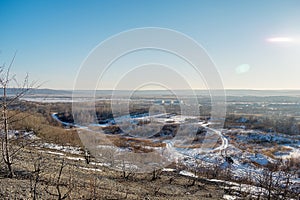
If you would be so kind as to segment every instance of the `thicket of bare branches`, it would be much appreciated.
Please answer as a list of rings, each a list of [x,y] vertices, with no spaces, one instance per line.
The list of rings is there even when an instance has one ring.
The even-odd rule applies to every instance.
[[[10,124],[14,123],[19,120],[23,120],[16,117],[20,112],[16,112],[10,116],[9,111],[9,106],[19,99],[19,98],[23,96],[37,84],[35,82],[31,82],[30,83],[28,73],[24,79],[21,83],[17,80],[16,75],[11,73],[11,69],[15,59],[16,53],[13,58],[8,67],[4,65],[0,67],[0,85],[2,94],[0,102],[1,104],[2,117],[1,122],[1,145],[2,159],[6,167],[8,177],[13,177],[14,173],[12,165],[13,165],[15,155],[24,147],[25,143],[23,142],[19,142],[18,145],[12,145],[12,143],[16,143],[16,140],[23,140],[26,135],[19,135],[18,137],[14,137],[14,135],[11,131]]]

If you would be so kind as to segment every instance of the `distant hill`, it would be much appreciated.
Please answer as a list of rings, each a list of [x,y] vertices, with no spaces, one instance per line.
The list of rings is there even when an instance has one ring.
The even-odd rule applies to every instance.
[[[119,95],[131,95],[133,94],[137,96],[147,96],[151,97],[156,96],[156,97],[165,96],[172,96],[177,95],[190,96],[195,94],[201,96],[208,96],[212,93],[217,96],[224,94],[222,90],[215,90],[211,91],[207,90],[176,90],[172,91],[156,90],[143,90],[134,92],[127,90],[121,90],[116,91],[108,90],[97,90],[96,92],[91,90],[76,90],[76,94],[80,96],[84,96],[92,94],[96,94],[96,96],[111,96],[112,93]],[[293,96],[300,97],[300,90],[234,90],[230,89],[225,91],[226,96],[240,96],[238,97],[247,96],[262,96],[260,97],[269,96]],[[71,97],[73,93],[73,90],[65,90],[43,89],[31,89],[27,95],[28,96],[49,96],[53,97],[58,96],[62,96]],[[7,91],[8,95],[13,95],[19,92],[21,90],[17,88],[8,88]],[[4,89],[0,88],[1,95]]]
[[[55,96],[65,96],[63,95],[70,96],[72,93],[72,91],[62,90],[43,89],[42,89],[32,89],[26,94],[32,96],[32,95],[37,96],[50,96],[48,95]],[[21,92],[21,89],[19,88],[7,88],[7,93],[9,96],[17,94],[17,93]],[[1,96],[3,93],[3,88],[0,88]]]

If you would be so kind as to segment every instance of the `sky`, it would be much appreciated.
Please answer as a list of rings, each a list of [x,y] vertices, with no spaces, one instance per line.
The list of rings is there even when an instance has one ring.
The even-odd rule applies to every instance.
[[[192,38],[203,47],[215,65],[226,89],[300,89],[300,0],[251,0],[247,1],[229,0],[225,1],[209,0],[192,0],[188,1],[180,0],[141,0],[96,0],[45,0],[41,1],[21,0],[0,0],[0,64],[8,65],[17,50],[17,55],[12,70],[21,80],[27,72],[31,79],[42,83],[42,88],[59,89],[73,89],[83,61],[89,56],[91,51],[100,43],[110,37],[124,31],[136,28],[151,27],[158,27],[170,29],[180,32]],[[120,77],[124,77],[133,65],[154,62],[167,62],[169,69],[177,71],[180,75],[186,73],[183,79],[187,79],[191,88],[205,89],[205,77],[200,78],[193,76],[190,65],[175,57],[164,53],[144,51],[128,57],[114,64],[100,82],[104,82],[99,89],[113,89],[120,79]],[[127,76],[128,81],[122,81],[122,90],[130,86],[130,80]],[[186,89],[179,83],[171,86],[180,89]],[[83,84],[81,89],[91,89],[88,84]],[[166,80],[172,82],[172,78],[166,72]],[[146,72],[152,67],[148,64]],[[89,81],[88,74],[85,80]]]

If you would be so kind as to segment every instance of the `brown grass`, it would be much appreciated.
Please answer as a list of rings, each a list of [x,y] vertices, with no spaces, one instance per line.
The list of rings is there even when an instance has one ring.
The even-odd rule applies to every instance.
[[[220,199],[224,193],[222,189],[217,185],[205,182],[201,184],[201,180],[197,181],[194,185],[189,185],[192,181],[191,178],[178,175],[176,172],[161,172],[158,179],[152,180],[152,173],[134,174],[127,179],[123,179],[121,171],[115,171],[105,167],[100,167],[96,165],[88,165],[83,161],[74,161],[65,159],[65,165],[62,171],[60,190],[64,194],[71,189],[67,199],[144,199],[145,197],[149,199],[205,199]],[[39,199],[57,199],[57,197],[53,196],[46,192],[46,188],[50,192],[56,194],[57,180],[58,174],[63,157],[59,157],[49,154],[39,153],[33,149],[26,149],[19,156],[15,163],[17,177],[10,179],[1,176],[0,189],[0,199],[28,199],[32,197],[30,193],[30,177],[35,176],[33,167],[35,162],[39,160],[42,162],[39,181],[37,188]],[[102,171],[86,170],[90,168],[96,168]]]

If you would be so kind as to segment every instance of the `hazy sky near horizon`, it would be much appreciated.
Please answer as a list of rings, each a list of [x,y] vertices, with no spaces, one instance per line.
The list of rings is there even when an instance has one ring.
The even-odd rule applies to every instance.
[[[21,78],[26,72],[30,73],[30,78],[44,83],[42,88],[63,89],[72,89],[78,71],[82,62],[99,43],[111,36],[130,29],[145,27],[159,27],[173,29],[189,36],[202,45],[216,65],[222,79],[225,88],[232,89],[300,89],[300,0],[250,0],[246,1],[230,0],[226,1],[194,0],[189,1],[179,0],[153,0],[149,1],[131,0],[114,0],[108,1],[92,0],[88,1],[80,0],[44,0],[40,1],[24,0],[0,0],[0,64],[9,63],[15,51],[17,51],[17,56],[12,70]],[[130,65],[129,57],[123,63],[115,64],[110,73],[122,75],[126,72],[126,65]],[[167,55],[170,67],[179,70],[184,66],[183,73],[188,71],[189,66]],[[139,54],[131,60],[144,56],[145,61],[150,62],[152,57],[157,58],[155,53],[144,52],[143,56]],[[197,77],[190,76],[191,84],[194,88],[203,88],[203,81],[197,82]],[[104,77],[105,89],[110,89],[110,79],[118,79],[117,75]],[[126,89],[126,81],[121,88]],[[180,84],[174,86],[181,90]]]

